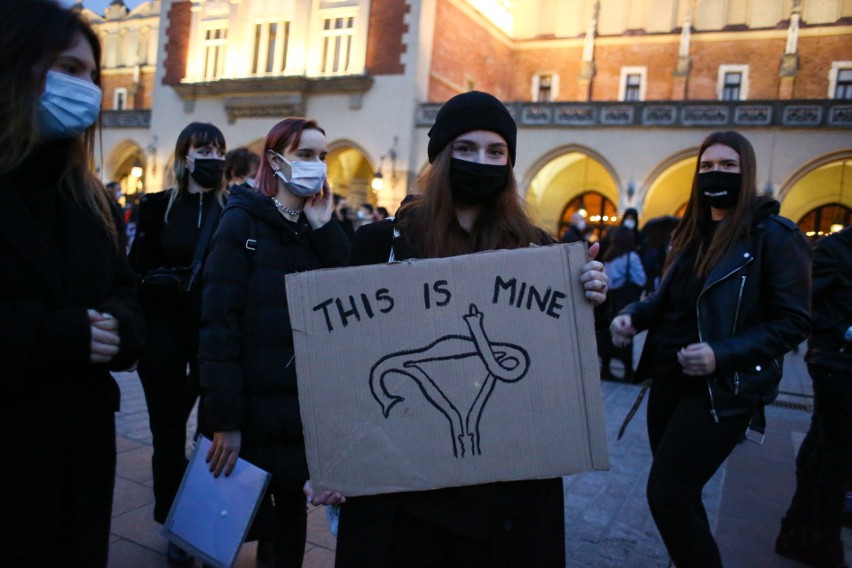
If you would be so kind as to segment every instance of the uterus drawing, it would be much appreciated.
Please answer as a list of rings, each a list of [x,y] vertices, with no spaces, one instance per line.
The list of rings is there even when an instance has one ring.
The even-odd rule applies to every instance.
[[[446,418],[449,424],[454,457],[464,457],[468,450],[471,455],[482,455],[480,425],[485,407],[498,382],[516,383],[526,376],[530,363],[528,352],[519,345],[489,340],[484,327],[484,314],[472,303],[463,318],[471,335],[445,335],[425,347],[395,352],[381,358],[372,367],[369,381],[372,395],[382,408],[383,415],[387,419],[395,405],[405,400],[403,395],[392,392],[390,376],[401,375],[414,381],[425,399]],[[475,368],[474,374],[479,373],[482,379],[471,381],[474,392],[472,402],[451,400],[447,393],[459,391],[447,387],[472,379],[464,372]]]

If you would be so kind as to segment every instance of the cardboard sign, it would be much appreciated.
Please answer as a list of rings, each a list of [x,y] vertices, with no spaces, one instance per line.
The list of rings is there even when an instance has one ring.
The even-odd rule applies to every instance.
[[[298,382],[308,461],[314,491],[337,490],[348,496],[449,487],[497,481],[556,477],[587,470],[608,468],[592,309],[579,282],[582,267],[587,261],[585,245],[573,244],[474,254],[458,257],[316,271],[287,275],[286,285],[295,344]]]

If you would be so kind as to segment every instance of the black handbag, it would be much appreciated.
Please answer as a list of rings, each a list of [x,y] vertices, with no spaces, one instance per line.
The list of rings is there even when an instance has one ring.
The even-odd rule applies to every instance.
[[[212,206],[211,210],[206,220],[195,249],[192,263],[185,266],[167,266],[159,267],[149,270],[140,282],[140,296],[145,302],[155,304],[164,304],[173,303],[183,299],[195,289],[200,279],[204,256],[218,218]]]

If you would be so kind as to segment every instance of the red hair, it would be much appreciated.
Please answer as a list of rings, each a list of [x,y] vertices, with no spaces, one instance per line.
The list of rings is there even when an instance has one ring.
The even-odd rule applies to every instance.
[[[260,166],[255,180],[256,184],[255,189],[265,195],[270,197],[276,195],[278,191],[278,185],[274,170],[269,163],[267,155],[269,150],[282,154],[298,149],[303,130],[319,130],[325,137],[325,132],[315,121],[302,118],[288,118],[281,121],[271,128],[265,140],[262,152],[260,156]]]

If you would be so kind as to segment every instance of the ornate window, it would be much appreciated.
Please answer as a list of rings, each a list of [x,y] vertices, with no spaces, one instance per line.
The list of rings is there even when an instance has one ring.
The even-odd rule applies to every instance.
[[[852,99],[852,61],[832,62],[832,67],[829,73],[829,83],[828,98],[849,100]]]
[[[255,75],[282,74],[286,71],[288,51],[290,39],[290,21],[285,21],[259,23],[255,25],[251,73]]]
[[[717,100],[730,101],[748,100],[748,65],[721,65],[718,70],[717,89]]]
[[[113,110],[117,111],[121,111],[126,110],[127,106],[127,89],[123,88],[116,88],[114,92],[113,99]]]
[[[551,73],[540,73],[533,76],[532,81],[532,100],[535,102],[552,102],[558,97],[559,78],[557,74]]]
[[[224,71],[228,32],[227,28],[210,28],[205,30],[203,45],[203,52],[204,56],[203,65],[203,79],[207,81],[215,80],[219,78],[223,75]]]
[[[350,58],[354,33],[354,16],[341,16],[325,18],[323,22],[323,48],[320,72],[325,75],[344,75],[349,73],[350,65]]]
[[[802,232],[812,240],[818,239],[824,236],[848,226],[852,225],[852,209],[840,203],[830,203],[811,210],[798,221],[798,225]]]
[[[618,222],[617,210],[615,204],[601,194],[593,191],[587,191],[570,201],[563,210],[558,229],[557,239],[561,237],[568,228],[572,214],[578,212],[587,220],[587,231],[590,231],[590,240],[599,239],[606,228]]]
[[[631,66],[627,67],[622,67],[619,84],[619,93],[618,100],[623,101],[642,101],[645,99],[647,67],[642,66]]]

